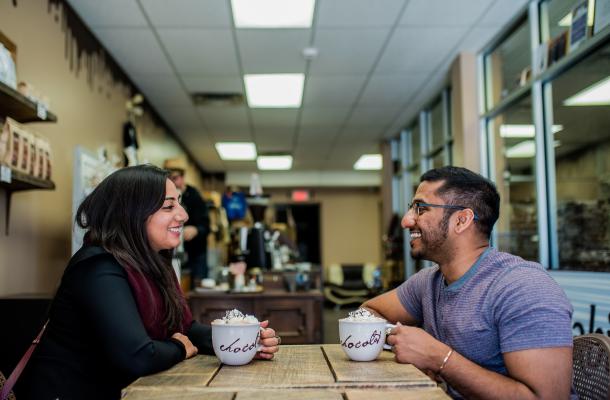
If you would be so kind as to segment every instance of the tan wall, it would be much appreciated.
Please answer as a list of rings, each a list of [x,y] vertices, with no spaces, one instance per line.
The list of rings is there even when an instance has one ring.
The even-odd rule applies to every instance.
[[[17,65],[18,78],[31,84],[51,101],[50,110],[58,116],[58,123],[38,123],[27,125],[49,138],[54,154],[54,177],[57,190],[20,192],[13,195],[9,236],[0,235],[0,295],[31,292],[52,292],[70,255],[73,151],[77,144],[93,152],[104,144],[111,154],[119,155],[122,147],[122,124],[126,121],[125,103],[131,93],[127,85],[113,81],[109,72],[102,69],[93,76],[92,84],[87,81],[86,56],[81,57],[81,71],[71,68],[66,49],[66,35],[61,26],[62,18],[61,11],[45,0],[18,1],[15,8],[10,1],[0,2],[0,29],[18,46]],[[159,125],[154,122],[149,113],[138,121],[140,147],[139,156],[159,166],[166,157],[186,156],[177,142]],[[0,223],[4,228],[4,192],[0,190]],[[187,179],[197,185],[200,180],[192,167]]]
[[[381,263],[381,201],[379,191],[371,189],[312,189],[312,203],[319,203],[321,207],[321,251],[322,265],[327,266],[332,263]],[[276,203],[289,202],[290,189],[264,191],[270,193],[272,202]]]

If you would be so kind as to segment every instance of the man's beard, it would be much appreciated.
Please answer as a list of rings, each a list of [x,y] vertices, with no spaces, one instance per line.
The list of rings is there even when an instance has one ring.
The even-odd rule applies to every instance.
[[[438,263],[440,258],[444,257],[443,250],[448,234],[448,227],[450,214],[445,214],[438,227],[434,229],[426,231],[420,230],[421,235],[420,239],[420,248],[417,250],[411,248],[411,257],[417,260],[427,260]]]

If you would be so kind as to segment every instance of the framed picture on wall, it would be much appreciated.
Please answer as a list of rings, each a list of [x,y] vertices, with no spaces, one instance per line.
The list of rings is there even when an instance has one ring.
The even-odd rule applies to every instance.
[[[105,148],[98,149],[98,155],[80,146],[76,146],[74,150],[73,179],[72,208],[72,223],[75,219],[77,209],[86,196],[91,193],[96,186],[108,175],[116,170],[107,160],[105,154]],[[72,255],[82,246],[84,231],[75,224],[72,231]]]
[[[588,28],[587,24],[588,14],[588,3],[586,0],[579,3],[572,11],[572,19],[570,27],[569,40],[569,51],[575,49],[583,42],[584,42],[588,35]]]

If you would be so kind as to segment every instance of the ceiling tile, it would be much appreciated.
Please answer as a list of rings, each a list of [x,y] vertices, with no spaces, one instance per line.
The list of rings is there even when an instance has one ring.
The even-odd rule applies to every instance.
[[[227,170],[233,171],[237,171],[256,172],[257,170],[256,161],[224,161],[224,165],[225,165]]]
[[[249,128],[245,127],[226,127],[228,128],[216,129],[210,129],[210,135],[211,139],[215,142],[228,141],[252,142],[253,138]]]
[[[401,8],[406,0],[378,0],[374,1],[366,0],[318,0],[317,9],[317,27],[388,27],[393,25]]]
[[[372,142],[377,141],[381,132],[379,125],[366,125],[361,124],[357,125],[350,125],[346,126],[342,132],[341,139],[349,140],[350,144],[353,141],[370,141]]]
[[[410,98],[414,96],[418,88],[422,86],[429,74],[425,73],[418,73],[406,74],[376,74],[371,77],[363,94],[358,104],[367,105],[396,104],[402,104]]]
[[[198,131],[204,127],[193,106],[185,106],[181,107],[171,106],[164,106],[162,107],[156,106],[157,110],[159,110],[163,118],[177,131],[187,129],[193,129],[194,131]]]
[[[508,1],[496,0],[494,4],[481,18],[478,23],[479,25],[494,26],[499,28],[506,24],[520,12],[522,11],[526,12],[528,0],[512,0]]]
[[[336,135],[340,133],[341,128],[338,126],[310,126],[306,127],[302,127],[299,131],[297,145],[299,147],[311,145],[312,146],[318,146],[318,149],[322,147],[326,143],[330,144]]]
[[[341,74],[348,75],[367,74],[377,58],[389,32],[389,28],[369,29],[328,29],[318,28],[314,45],[320,50],[317,58],[310,63],[310,74]]]
[[[130,76],[135,75],[158,74],[173,74],[173,71],[156,39],[153,34],[149,29],[141,28],[96,28],[94,33],[107,49],[112,56],[126,71]]]
[[[309,76],[306,81],[304,95],[303,104],[307,106],[315,104],[319,106],[349,106],[353,104],[365,81],[366,75],[349,76],[343,75],[338,75],[334,76]]]
[[[138,5],[136,0],[106,0],[102,1],[82,0],[68,0],[68,2],[77,13],[90,28],[105,27],[145,27],[148,25]]]
[[[148,99],[154,99],[155,105],[192,106],[192,102],[180,84],[175,75],[131,75],[137,85],[143,92]]]
[[[414,72],[429,72],[437,67],[440,63],[457,44],[468,28],[460,27],[423,27],[417,28],[411,27],[396,29],[377,66],[376,72],[381,73]]]
[[[498,25],[493,27],[475,27],[470,30],[463,39],[459,46],[461,51],[464,51],[474,53],[478,53],[487,43],[493,39],[493,38],[498,32],[500,28]]]
[[[238,75],[239,72],[232,34],[229,29],[200,29],[190,28],[184,29],[165,28],[157,30],[176,68],[181,74],[198,75],[215,75],[224,76],[232,74]]]
[[[298,110],[294,109],[251,109],[250,111],[254,125],[267,127],[276,126],[295,126],[298,113]]]
[[[376,106],[357,106],[348,121],[347,125],[377,125],[381,128],[387,126],[396,116],[400,111],[400,104],[394,104],[396,105],[382,107]]]
[[[182,75],[181,78],[189,93],[201,92],[218,93],[243,93],[243,80],[239,75],[231,76],[217,76],[209,77],[197,75]]]
[[[407,25],[426,26],[471,26],[484,13],[494,0],[410,0],[407,6],[400,22],[401,26]],[[507,2],[511,1],[501,0]]]
[[[345,121],[352,107],[321,107],[305,106],[303,109],[301,119],[301,126],[311,126],[328,125],[341,126]]]
[[[292,148],[294,136],[294,127],[288,127],[283,128],[279,127],[271,127],[269,128],[259,128],[255,129],[255,134],[257,147],[257,151],[261,154],[265,152],[292,152]]]
[[[159,27],[194,27],[217,28],[231,28],[231,16],[228,1],[222,0],[172,0],[171,4],[166,0],[140,0],[141,4],[154,26]]]
[[[280,35],[276,30],[266,29],[239,29],[237,32],[237,39],[244,73],[301,73],[305,71],[306,61],[301,53],[303,48],[307,47],[309,43],[310,31],[305,29],[283,29]]]
[[[211,129],[219,129],[223,127],[235,127],[239,126],[248,127],[248,120],[247,111],[245,106],[230,106],[226,107],[222,106],[217,107],[213,106],[206,107],[197,107],[197,111],[203,118],[207,126]]]

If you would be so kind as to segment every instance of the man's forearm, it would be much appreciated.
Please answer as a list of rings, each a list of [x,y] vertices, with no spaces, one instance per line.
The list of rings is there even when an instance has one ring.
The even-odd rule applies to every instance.
[[[473,362],[454,351],[451,357],[447,362],[442,371],[441,376],[450,386],[461,394],[464,398],[473,399],[491,399],[495,400],[506,399],[516,400],[517,399],[538,399],[545,398],[538,395],[529,387],[525,384],[512,378],[486,369]],[[562,395],[556,393],[551,397],[546,398],[569,398],[569,393]]]

